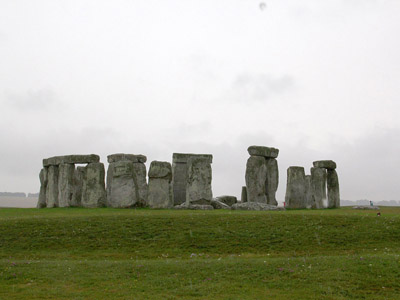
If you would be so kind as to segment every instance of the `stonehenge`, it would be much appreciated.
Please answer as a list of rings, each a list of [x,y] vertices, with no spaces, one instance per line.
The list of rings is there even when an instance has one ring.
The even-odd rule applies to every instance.
[[[116,153],[107,156],[108,168],[106,174],[104,165],[97,154],[56,156],[43,159],[43,167],[39,172],[40,189],[37,208],[68,207],[83,207],[92,208],[101,207],[124,208],[146,207],[164,209],[172,208],[179,209],[193,209],[276,210],[277,206],[276,193],[279,182],[279,174],[277,158],[280,151],[276,148],[260,146],[251,146],[247,149],[250,156],[246,162],[245,181],[246,185],[241,187],[241,197],[240,201],[234,196],[220,196],[213,199],[212,184],[212,170],[211,166],[213,158],[212,154],[172,153],[172,163],[165,161],[151,161],[148,173],[145,165],[147,157],[141,154]],[[334,208],[340,207],[339,181],[335,162],[331,160],[314,161],[309,175],[305,174],[304,167],[292,166],[287,169],[287,181],[284,207],[294,209],[307,209]]]
[[[279,173],[277,159],[279,153],[278,149],[270,147],[258,146],[251,146],[247,149],[251,157],[247,160],[245,177],[247,194],[246,201],[251,202],[265,203],[271,205],[277,205],[276,194],[279,182]]]
[[[315,208],[319,209],[324,208],[340,208],[340,197],[338,176],[336,170],[336,163],[331,160],[322,160],[320,161],[314,161],[313,166],[310,170],[311,175],[305,175],[304,168],[302,167],[289,167],[287,171],[287,184],[285,200],[286,207],[291,208]]]

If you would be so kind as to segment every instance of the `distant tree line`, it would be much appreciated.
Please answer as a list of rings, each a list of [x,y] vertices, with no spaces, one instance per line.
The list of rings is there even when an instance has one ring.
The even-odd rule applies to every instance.
[[[10,197],[27,197],[26,193],[22,192],[0,192],[0,198],[1,196]],[[39,195],[39,193],[28,193],[28,197],[33,197],[37,198]]]

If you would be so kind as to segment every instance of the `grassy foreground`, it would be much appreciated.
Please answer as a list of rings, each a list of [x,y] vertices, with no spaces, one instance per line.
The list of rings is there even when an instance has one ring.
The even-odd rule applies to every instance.
[[[307,210],[264,212],[230,211],[204,211],[92,209],[78,209],[0,209],[0,299],[225,299],[400,299],[400,208],[382,208],[380,217],[376,216],[376,211],[360,211],[347,208],[328,210]]]

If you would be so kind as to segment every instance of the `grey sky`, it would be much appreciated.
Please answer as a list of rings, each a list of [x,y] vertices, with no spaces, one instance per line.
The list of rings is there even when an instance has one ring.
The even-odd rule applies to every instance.
[[[213,170],[213,190],[215,195],[232,194],[239,196],[244,177],[248,146],[253,144],[279,147],[280,184],[277,198],[283,200],[286,182],[286,168],[291,165],[303,165],[308,172],[313,160],[330,159],[337,160],[342,199],[368,198],[373,200],[400,199],[399,171],[400,129],[400,53],[400,2],[396,0],[260,1],[245,0],[87,1],[36,1],[2,0],[0,6],[0,190],[34,192],[39,190],[38,175],[43,157],[75,153],[98,153],[105,163],[107,154],[122,152],[144,154],[151,160],[171,160],[173,152],[213,153],[214,157]],[[266,9],[260,9],[260,2],[266,2]]]

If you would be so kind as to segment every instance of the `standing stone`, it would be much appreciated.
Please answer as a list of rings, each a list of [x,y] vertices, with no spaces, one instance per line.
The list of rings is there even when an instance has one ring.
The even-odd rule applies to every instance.
[[[193,156],[188,159],[187,165],[187,176],[186,199],[186,205],[195,204],[205,205],[210,204],[212,198],[212,191],[211,187],[212,177],[212,171],[210,161],[208,158],[197,156]]]
[[[37,208],[42,208],[46,207],[46,192],[48,180],[48,176],[47,171],[48,173],[48,168],[44,167],[45,168],[42,168],[39,175],[40,183],[41,184],[40,187],[39,197],[38,199]]]
[[[71,204],[73,198],[74,186],[74,177],[75,165],[73,164],[60,164],[59,166],[58,189],[58,206],[61,207],[69,207]]]
[[[311,208],[315,208],[315,202],[313,201],[314,199],[312,196],[311,179],[311,175],[306,175],[305,178],[305,187],[306,189],[305,193],[306,203],[306,208],[310,209]]]
[[[322,168],[312,167],[311,170],[311,192],[313,200],[312,201],[317,209],[324,208],[328,207],[327,206],[327,199],[326,188],[327,174],[326,169]]]
[[[129,161],[119,161],[114,163],[110,163],[108,168],[107,175],[107,205],[111,207],[118,208],[129,208],[134,206],[137,202],[138,198],[136,195],[137,190],[134,181],[133,166],[133,162]]]
[[[133,163],[133,175],[136,192],[137,206],[143,207],[147,206],[148,187],[146,179],[147,175],[147,172],[146,167],[144,163]]]
[[[287,184],[285,200],[287,208],[306,208],[306,187],[305,172],[303,167],[289,167],[287,170]]]
[[[327,172],[327,181],[328,201],[328,208],[339,208],[340,206],[340,200],[339,183],[338,176],[336,170],[328,169]]]
[[[84,178],[86,177],[86,168],[81,166],[79,166],[75,169],[74,174],[74,188],[72,200],[70,204],[70,205],[74,207],[78,207],[81,206],[82,194]]]
[[[266,167],[267,172],[266,177],[266,190],[267,204],[274,205],[278,205],[276,198],[276,192],[278,187],[279,181],[279,173],[277,160],[274,158],[270,158],[266,159]]]
[[[174,205],[180,205],[186,202],[186,193],[188,177],[188,165],[187,165],[189,157],[199,157],[207,159],[210,165],[212,162],[212,155],[206,154],[201,154],[179,153],[173,153],[172,175],[173,197],[174,201]]]
[[[241,202],[243,203],[247,202],[247,190],[246,186],[242,186],[241,197]]]
[[[58,207],[58,176],[59,170],[58,166],[52,165],[51,164],[48,168],[48,179],[46,191],[46,207],[50,208],[57,207]]]
[[[251,156],[247,161],[245,178],[247,190],[247,201],[252,202],[267,203],[266,189],[267,171],[267,166],[266,159],[261,156]]]
[[[82,199],[81,203],[82,207],[100,207],[105,206],[106,200],[105,186],[104,182],[105,174],[104,163],[90,163],[86,166],[85,177],[83,182],[82,195]]]
[[[172,187],[171,183],[172,177],[172,170],[170,162],[153,161],[151,163],[148,176],[149,176],[148,193],[148,205],[152,208],[172,208],[174,205],[172,195]]]

